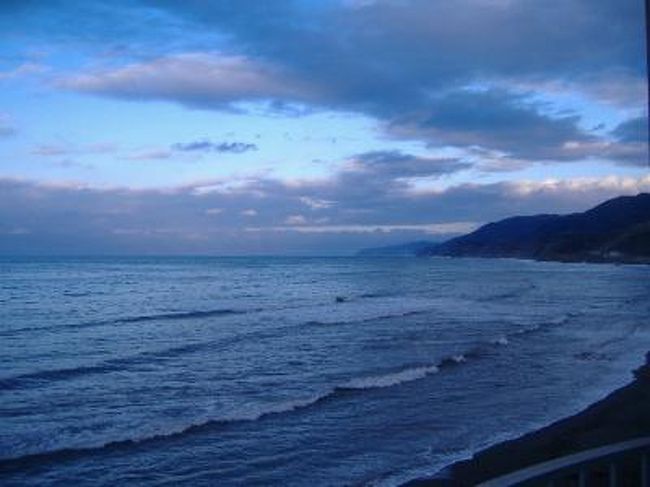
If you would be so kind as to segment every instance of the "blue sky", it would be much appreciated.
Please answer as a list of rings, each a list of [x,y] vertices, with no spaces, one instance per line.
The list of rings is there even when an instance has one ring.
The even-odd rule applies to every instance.
[[[424,238],[443,239],[512,214],[579,211],[612,196],[649,191],[643,1],[637,0],[458,0],[439,2],[420,0],[163,1],[24,0],[2,2],[0,12],[0,178],[0,253],[203,253],[207,254],[292,253],[321,254],[350,252],[362,247]]]

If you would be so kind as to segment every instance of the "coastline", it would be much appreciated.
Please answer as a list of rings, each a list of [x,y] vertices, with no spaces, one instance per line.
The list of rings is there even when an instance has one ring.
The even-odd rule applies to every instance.
[[[491,255],[486,254],[480,255],[467,254],[459,255],[431,254],[429,255],[417,255],[414,257],[431,257],[453,259],[484,259],[488,260],[493,259],[529,262],[558,263],[567,264],[594,264],[601,265],[606,264],[620,266],[650,266],[650,257],[640,256],[641,257],[619,258],[615,259],[611,258],[597,258],[593,257],[569,258],[545,258],[532,256],[514,255],[501,255],[497,254]]]
[[[524,435],[518,438],[497,444],[475,453],[470,459],[459,461],[443,469],[432,477],[412,480],[402,485],[406,487],[445,486],[469,486],[535,464],[580,451],[643,436],[650,436],[650,351],[646,356],[646,363],[634,371],[634,380],[576,414]]]

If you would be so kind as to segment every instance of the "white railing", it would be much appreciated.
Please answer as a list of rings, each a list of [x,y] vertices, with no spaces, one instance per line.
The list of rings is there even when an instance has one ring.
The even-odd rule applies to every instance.
[[[637,475],[640,487],[650,487],[650,473],[649,469],[650,449],[650,436],[632,440],[592,449],[531,466],[500,477],[489,480],[478,485],[478,487],[495,487],[545,485],[546,486],[565,485],[568,479],[574,478],[579,487],[587,487],[591,484],[590,480],[594,472],[602,472],[604,468],[609,487],[618,487],[624,485],[619,479],[621,475],[621,462],[636,463]]]

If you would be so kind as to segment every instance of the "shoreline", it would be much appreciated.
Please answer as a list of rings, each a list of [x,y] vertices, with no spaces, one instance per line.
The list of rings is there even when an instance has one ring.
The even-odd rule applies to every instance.
[[[528,262],[554,263],[569,264],[587,264],[602,265],[606,264],[618,266],[650,266],[650,258],[644,256],[625,259],[590,258],[560,259],[540,258],[533,256],[494,255],[457,255],[431,254],[429,255],[416,255],[413,257],[420,258],[434,257],[452,259],[463,259],[508,260]]]
[[[633,372],[634,380],[609,394],[576,414],[559,420],[549,425],[525,434],[515,439],[502,442],[474,453],[471,458],[456,462],[442,469],[432,477],[415,479],[402,484],[403,487],[469,486],[542,462],[584,450],[644,436],[650,436],[650,351],[646,356],[646,363]]]

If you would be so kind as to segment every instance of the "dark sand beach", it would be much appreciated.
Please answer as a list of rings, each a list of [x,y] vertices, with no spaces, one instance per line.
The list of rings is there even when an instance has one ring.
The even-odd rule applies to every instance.
[[[458,462],[446,468],[433,478],[415,480],[405,484],[410,487],[423,486],[468,486],[515,471],[528,466],[584,450],[645,436],[650,436],[650,352],[646,358],[646,364],[634,371],[634,380],[576,415],[561,420],[548,426],[515,439],[495,445],[477,453],[470,459]]]

